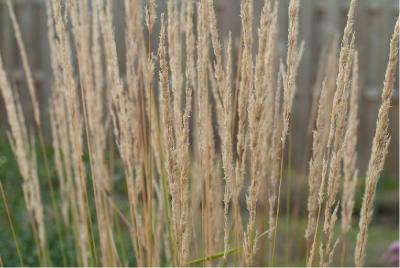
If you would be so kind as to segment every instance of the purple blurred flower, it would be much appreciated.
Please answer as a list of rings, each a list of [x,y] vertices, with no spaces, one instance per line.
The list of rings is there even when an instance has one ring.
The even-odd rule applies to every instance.
[[[398,267],[400,263],[400,241],[395,241],[390,245],[385,253],[382,258],[385,263],[386,264],[392,266],[396,266]]]

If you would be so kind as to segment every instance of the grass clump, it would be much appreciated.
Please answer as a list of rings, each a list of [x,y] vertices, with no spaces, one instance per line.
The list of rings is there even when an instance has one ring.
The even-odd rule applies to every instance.
[[[352,240],[356,232],[352,223],[361,173],[356,167],[359,93],[359,68],[354,16],[358,1],[352,0],[340,48],[333,44],[324,56],[323,67],[317,82],[309,129],[313,130],[308,175],[308,194],[304,220],[292,216],[285,226],[281,223],[282,198],[288,178],[285,156],[292,123],[298,74],[301,69],[302,52],[307,49],[299,34],[300,0],[291,0],[288,9],[288,43],[284,60],[280,58],[278,42],[280,1],[264,0],[257,36],[253,33],[253,0],[241,0],[241,34],[239,42],[221,39],[213,0],[187,1],[167,1],[166,13],[158,15],[156,1],[147,1],[144,9],[140,0],[125,0],[125,55],[119,55],[113,22],[113,1],[60,1],[46,0],[48,35],[52,72],[52,90],[49,99],[50,149],[46,148],[42,124],[44,110],[39,107],[29,64],[16,17],[10,0],[8,5],[30,95],[34,120],[33,129],[26,119],[19,94],[10,83],[0,57],[0,93],[4,100],[9,127],[8,137],[15,160],[12,170],[19,170],[18,174],[0,173],[1,178],[16,176],[22,179],[14,183],[23,194],[29,224],[20,225],[20,208],[14,211],[4,182],[0,184],[3,203],[12,240],[6,247],[15,247],[20,265],[136,266],[241,265],[282,265],[280,257],[285,252],[286,264],[292,264],[289,258],[289,226],[300,225],[295,231],[306,247],[295,248],[293,264],[328,266],[347,263],[352,253],[346,253],[349,248],[355,248],[354,261],[357,266],[364,265],[368,228],[371,220],[377,184],[389,146],[388,113],[398,55],[398,21],[390,45],[390,53],[370,161],[367,172],[356,246]],[[33,247],[37,257],[27,253],[26,247]],[[117,57],[123,56],[123,69]],[[8,265],[8,260],[2,255],[1,261]],[[21,233],[30,229],[25,239]]]

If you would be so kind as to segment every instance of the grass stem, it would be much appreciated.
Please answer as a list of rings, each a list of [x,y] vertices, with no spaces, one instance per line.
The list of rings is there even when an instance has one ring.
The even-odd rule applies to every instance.
[[[280,170],[279,182],[278,189],[277,205],[276,212],[275,218],[276,217],[275,221],[274,234],[273,241],[272,252],[271,265],[269,266],[274,266],[275,252],[276,242],[277,236],[277,232],[279,217],[280,201],[281,189],[283,174],[283,160],[284,162],[283,155],[284,151],[282,147],[281,153]]]
[[[7,200],[3,187],[1,180],[0,182],[0,189],[4,206],[6,213],[9,225],[12,235],[15,245],[17,253],[19,260],[20,266],[23,267],[24,265],[19,245],[12,220],[9,209]]]

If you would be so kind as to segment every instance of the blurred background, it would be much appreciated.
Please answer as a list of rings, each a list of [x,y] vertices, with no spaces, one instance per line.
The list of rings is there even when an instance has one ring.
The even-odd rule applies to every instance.
[[[326,55],[338,45],[346,20],[350,0],[301,0],[300,17],[300,39],[305,40],[305,50],[301,61],[289,144],[292,181],[292,206],[294,213],[301,215],[305,212],[308,162],[310,156],[311,134],[310,118],[313,118],[313,101],[317,95],[316,90],[325,76],[333,75]],[[355,212],[356,222],[364,186],[364,177],[370,154],[378,108],[381,102],[380,97],[389,50],[389,42],[399,10],[399,0],[359,0],[355,18],[356,46],[359,51],[361,96],[360,97],[358,148],[358,163],[361,177],[358,189]],[[380,265],[379,256],[391,242],[398,239],[399,207],[399,72],[397,72],[390,116],[390,128],[391,142],[383,174],[379,183],[375,214],[371,230],[369,247],[381,248],[377,251],[372,248],[368,252],[369,265]],[[51,73],[49,47],[47,41],[47,25],[45,0],[12,0],[22,32],[37,89],[43,118],[46,125],[48,141],[50,145],[50,132],[47,103],[51,89]],[[4,0],[0,0],[0,52],[3,62],[14,88],[19,90],[28,121],[34,119],[30,112],[30,101],[19,54],[7,8]],[[221,40],[226,40],[229,32],[232,32],[235,48],[240,44],[240,0],[214,0]],[[0,99],[0,178],[16,182],[13,178],[20,177],[5,134],[7,123],[3,100]],[[125,22],[123,0],[114,0],[114,22],[121,73],[124,74]],[[285,59],[287,36],[287,9],[289,0],[279,0],[279,45],[280,55]],[[260,12],[264,1],[254,0],[254,27],[255,43]],[[158,1],[157,13],[166,12],[166,1]],[[153,37],[154,43],[158,43],[158,23]],[[17,207],[19,203],[18,196],[9,196]],[[6,239],[7,235],[0,231],[0,239]],[[351,235],[356,236],[356,229]],[[0,219],[3,217],[0,209]]]

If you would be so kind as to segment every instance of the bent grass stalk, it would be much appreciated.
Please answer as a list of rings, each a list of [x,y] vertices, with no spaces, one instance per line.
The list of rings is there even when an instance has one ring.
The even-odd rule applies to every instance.
[[[230,249],[215,253],[205,257],[201,257],[193,260],[187,263],[185,266],[191,266],[200,264],[205,262],[208,260],[215,260],[221,258],[223,258],[225,254],[229,255],[235,252],[240,252],[244,249],[242,247],[239,247],[235,248],[230,248]],[[271,230],[266,230],[266,231],[256,236],[255,239],[258,240],[260,239],[271,232]]]

